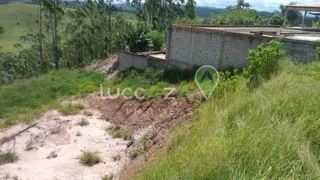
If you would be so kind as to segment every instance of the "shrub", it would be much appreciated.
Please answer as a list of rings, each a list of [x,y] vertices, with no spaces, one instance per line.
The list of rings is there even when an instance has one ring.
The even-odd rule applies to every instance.
[[[269,42],[268,42],[266,46],[262,45],[258,45],[257,50],[249,50],[248,63],[249,61],[249,67],[247,71],[248,84],[247,84],[249,88],[255,88],[259,86],[263,80],[267,80],[270,79],[271,75],[272,75],[278,71],[279,67],[279,61],[284,58],[284,51],[282,50],[281,49],[283,45],[284,44],[273,40]]]
[[[152,44],[151,39],[151,28],[148,24],[144,23],[138,23],[136,27],[137,28],[131,28],[129,32],[127,37],[127,41],[130,51],[134,53],[138,52],[147,51],[149,50]]]
[[[91,166],[92,166],[101,162],[102,161],[100,157],[100,156],[97,155],[97,154],[90,152],[84,152],[80,158],[80,163],[84,165]]]
[[[158,51],[160,51],[162,48],[162,46],[165,41],[165,34],[162,32],[157,31],[153,31],[151,34],[151,38],[153,46],[153,50]]]
[[[8,152],[0,154],[0,165],[6,164],[9,163],[13,163],[17,161],[18,160],[18,156],[13,152]]]

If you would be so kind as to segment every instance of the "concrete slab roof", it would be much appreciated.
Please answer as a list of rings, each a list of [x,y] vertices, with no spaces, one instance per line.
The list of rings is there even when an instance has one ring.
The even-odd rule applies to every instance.
[[[260,38],[263,37],[270,38],[274,37],[283,38],[287,38],[299,40],[312,41],[320,41],[320,29],[308,28],[283,28],[275,26],[221,26],[201,25],[173,25],[174,28],[182,28],[199,30],[216,32],[220,32],[229,34],[247,36]]]
[[[290,5],[284,6],[288,9],[296,10],[311,11],[320,11],[320,4],[299,4],[295,5]]]

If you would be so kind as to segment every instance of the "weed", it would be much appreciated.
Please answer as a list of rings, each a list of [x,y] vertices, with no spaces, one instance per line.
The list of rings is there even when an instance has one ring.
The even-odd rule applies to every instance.
[[[85,152],[81,155],[80,159],[80,163],[84,165],[91,166],[92,166],[101,162],[102,161],[100,157],[101,156],[99,156],[96,154],[92,152]]]
[[[93,113],[89,111],[85,111],[84,110],[83,115],[88,116],[88,117],[93,116]]]
[[[49,130],[51,135],[58,134],[60,133],[61,129],[61,127],[60,126],[56,126],[54,127]]]
[[[139,154],[139,151],[137,150],[133,150],[129,152],[129,156],[131,160],[135,159]]]
[[[121,160],[121,156],[118,154],[119,155],[112,156],[112,160],[116,162],[116,161],[120,161]]]
[[[82,127],[87,126],[91,123],[89,121],[83,118],[75,125],[81,126]]]
[[[78,136],[82,136],[82,133],[81,132],[77,132],[76,135],[76,136],[80,137]]]
[[[132,133],[129,131],[122,128],[121,128],[120,124],[116,124],[112,126],[106,129],[111,132],[111,135],[115,138],[121,138],[125,140],[129,140],[132,139]]]
[[[0,165],[6,164],[9,163],[13,163],[17,161],[18,160],[18,156],[13,152],[8,152],[0,154]]]
[[[316,50],[317,60],[320,60],[320,47],[317,47]]]
[[[80,104],[70,104],[66,105],[60,108],[60,112],[64,115],[66,116],[70,115],[74,115],[79,114],[80,110],[83,110],[85,108],[84,105]]]
[[[26,151],[30,151],[34,149],[34,145],[32,139],[26,142],[25,152]]]
[[[113,180],[114,178],[114,173],[110,173],[110,174],[103,177],[102,176],[102,180]]]

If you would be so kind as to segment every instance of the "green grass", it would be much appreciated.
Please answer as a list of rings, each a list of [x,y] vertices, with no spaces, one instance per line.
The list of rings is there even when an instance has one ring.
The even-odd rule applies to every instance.
[[[274,77],[253,92],[248,91],[246,87],[246,80],[242,77],[238,77],[236,90],[222,97],[214,95],[211,100],[200,106],[193,122],[175,128],[165,151],[166,157],[161,153],[155,162],[143,164],[143,171],[134,177],[134,179],[260,179],[319,179],[320,175],[320,99],[320,61],[309,64],[295,64],[286,61],[281,64],[281,69],[278,75]]]
[[[0,87],[0,118],[2,121],[0,126],[8,126],[20,122],[27,122],[39,116],[48,109],[53,108],[58,108],[59,106],[58,99],[68,97],[72,95],[85,94],[98,90],[99,84],[103,82],[103,75],[98,73],[81,70],[61,70],[59,71],[53,71],[45,75],[27,80],[18,81],[10,85]]]
[[[142,71],[132,69],[119,75],[112,81],[108,81],[103,85],[104,95],[107,95],[109,87],[110,91],[110,95],[115,95],[119,89],[120,94],[127,88],[131,88],[133,91],[126,91],[125,94],[127,96],[134,96],[134,91],[142,87],[145,91],[137,91],[139,96],[145,96],[146,100],[153,98],[161,98],[166,96],[169,91],[163,88],[176,88],[176,91],[172,94],[176,96],[181,96],[192,91],[199,90],[194,80],[194,69],[190,70],[181,71],[176,69],[170,70],[148,68]]]
[[[2,52],[18,52],[13,46],[14,44],[19,43],[23,44],[23,42],[19,40],[20,36],[25,35],[28,33],[32,33],[37,32],[38,28],[38,24],[36,23],[36,19],[38,19],[39,8],[35,5],[20,3],[9,3],[11,4],[0,5],[0,24],[4,29],[4,33],[0,35],[0,46],[3,46]]]
[[[64,115],[66,116],[70,115],[74,115],[79,114],[80,110],[83,110],[85,108],[84,105],[80,104],[67,104],[69,105],[62,106],[59,111]]]

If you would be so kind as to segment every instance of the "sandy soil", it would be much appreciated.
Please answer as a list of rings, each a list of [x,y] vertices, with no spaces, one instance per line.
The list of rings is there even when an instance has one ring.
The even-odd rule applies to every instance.
[[[17,162],[0,166],[0,178],[18,176],[19,179],[42,180],[51,180],[55,179],[62,180],[99,180],[105,175],[115,174],[115,179],[125,171],[140,164],[146,155],[140,155],[133,160],[129,159],[130,152],[141,147],[143,137],[147,134],[150,142],[148,149],[148,156],[158,149],[163,147],[170,132],[171,127],[192,119],[195,102],[189,102],[187,98],[181,98],[178,100],[169,100],[153,99],[149,101],[130,100],[118,99],[114,100],[97,97],[97,93],[93,93],[89,97],[82,99],[72,99],[62,102],[62,104],[75,103],[85,104],[93,114],[92,116],[79,115],[69,116],[64,116],[55,110],[46,113],[39,119],[32,122],[38,125],[30,129],[17,137],[13,140],[0,146],[0,151],[4,152],[11,150],[15,152],[20,157]],[[112,138],[106,129],[114,123],[118,123],[124,128],[132,131],[134,139],[128,141]],[[79,156],[85,151],[95,152],[102,158],[103,162],[92,167],[87,167],[79,163]],[[16,133],[31,125],[21,124],[5,129],[0,129],[0,139]],[[76,124],[84,118],[91,123],[87,126],[82,127]],[[112,157],[118,155],[122,156],[120,161],[114,162]],[[33,148],[27,151],[28,144]]]
[[[57,179],[62,180],[81,179],[88,180],[101,179],[101,177],[109,174],[119,172],[128,159],[125,152],[127,142],[121,139],[114,139],[104,130],[112,124],[99,118],[101,114],[95,113],[90,118],[83,115],[67,116],[63,116],[57,111],[49,111],[41,118],[35,121],[37,126],[16,137],[15,141],[11,141],[1,146],[0,151],[6,151],[11,150],[16,152],[20,159],[15,163],[7,164],[0,166],[0,180],[7,176],[11,177],[18,176],[19,179],[33,179],[46,180]],[[79,163],[79,157],[83,151],[89,151],[97,153],[102,158],[103,162],[92,167],[87,167]],[[0,133],[0,137],[5,137],[14,134],[29,126],[27,125],[17,125],[6,129],[2,129]],[[91,123],[87,126],[82,127],[77,124],[83,117]],[[112,161],[112,156],[121,155],[121,160],[117,162]],[[26,151],[27,144],[32,144],[33,149]]]

